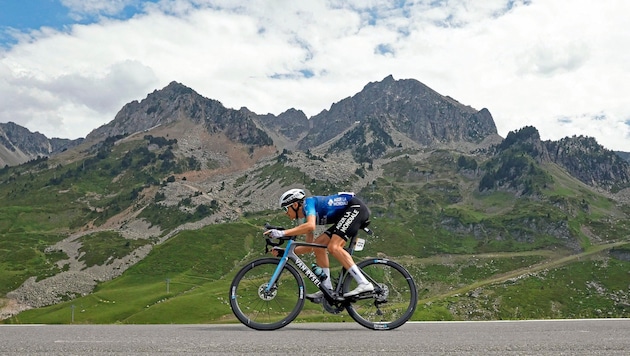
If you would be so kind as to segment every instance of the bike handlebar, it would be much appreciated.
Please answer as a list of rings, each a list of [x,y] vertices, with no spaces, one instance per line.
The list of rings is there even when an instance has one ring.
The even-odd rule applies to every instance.
[[[283,227],[270,225],[269,223],[266,223],[264,227],[266,231],[273,229],[278,230],[284,230],[287,229]],[[282,240],[291,240],[296,238],[296,236],[284,236],[280,238],[277,239]],[[268,236],[267,239],[270,239]]]

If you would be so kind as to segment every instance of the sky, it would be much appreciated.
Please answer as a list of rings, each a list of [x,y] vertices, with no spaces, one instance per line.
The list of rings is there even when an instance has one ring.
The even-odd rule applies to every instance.
[[[361,91],[365,85],[391,75],[396,79],[416,79],[439,93],[479,110],[488,108],[502,137],[525,126],[536,126],[543,140],[555,140],[576,135],[591,136],[608,149],[630,152],[630,28],[627,24],[630,12],[630,0],[289,0],[0,0],[0,123],[14,122],[48,137],[76,139],[109,122],[126,103],[143,98],[175,80],[231,109],[245,107],[259,114],[279,114],[293,107],[310,117]]]

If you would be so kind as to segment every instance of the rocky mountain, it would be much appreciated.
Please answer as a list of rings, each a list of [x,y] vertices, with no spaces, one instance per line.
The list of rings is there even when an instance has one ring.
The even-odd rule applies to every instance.
[[[274,145],[278,148],[309,150],[325,144],[328,152],[353,151],[357,161],[368,161],[383,153],[387,147],[412,143],[425,147],[441,147],[465,143],[475,145],[485,139],[494,142],[500,142],[492,116],[487,109],[476,110],[434,91],[415,79],[396,80],[390,75],[381,81],[367,84],[361,92],[333,104],[329,110],[325,110],[309,119],[303,112],[292,108],[277,116],[271,114],[259,115],[245,108],[235,110],[226,108],[218,101],[202,97],[192,89],[174,81],[161,90],[156,90],[140,102],[134,101],[124,106],[111,122],[94,130],[86,136],[86,141],[97,142],[106,138],[148,131],[187,119],[209,134],[223,133],[231,141],[257,147]],[[54,155],[79,144],[84,140],[49,139],[13,123],[0,124],[0,166],[20,164],[34,158]],[[580,151],[579,147],[584,144],[602,147],[593,142],[589,143],[580,138],[567,138],[561,141],[545,143],[556,161],[562,159],[568,169],[580,170],[579,166],[571,163],[582,152],[587,154],[593,150]],[[611,174],[625,182],[625,168]],[[628,161],[630,153],[616,152],[617,156]],[[613,166],[620,162],[606,150],[607,159],[613,160]],[[570,150],[562,149],[567,145],[573,146]],[[571,145],[577,139],[583,141]],[[601,168],[608,169],[605,163]],[[612,183],[603,184],[610,187]]]
[[[81,143],[82,139],[74,140],[55,138],[50,139],[38,132],[34,133],[23,127],[12,122],[0,123],[0,167],[17,165],[41,157],[47,157],[63,151],[64,150],[75,146]]]
[[[309,119],[310,127],[308,136],[301,140],[298,146],[302,149],[309,149],[325,143],[349,128],[362,123],[378,121],[383,129],[398,131],[413,141],[424,146],[431,146],[456,142],[473,142],[478,143],[490,135],[497,135],[497,130],[491,114],[487,109],[477,110],[464,105],[449,97],[443,96],[414,79],[396,80],[390,75],[381,81],[367,84],[362,91],[331,106],[330,110],[325,110]]]
[[[592,137],[578,136],[566,137],[558,141],[546,141],[545,144],[552,160],[566,169],[568,173],[589,185],[602,188],[608,190],[618,190],[630,184],[630,162],[624,159],[613,151],[606,149],[602,146]]]
[[[503,179],[513,185],[516,181],[517,172],[525,172],[531,175],[532,169],[523,155],[540,164],[553,163],[563,168],[569,174],[587,185],[609,191],[617,191],[630,185],[630,163],[614,152],[603,147],[593,138],[581,136],[566,137],[558,141],[542,141],[537,129],[531,126],[527,126],[519,130],[510,132],[505,139],[495,147],[495,157],[491,162],[501,160],[501,163],[496,165],[495,169],[490,169],[488,174],[498,174],[504,172]],[[540,182],[544,184],[545,179],[541,177]]]
[[[629,162],[630,162],[630,152],[615,151],[615,153],[623,159]]]
[[[291,108],[277,116],[271,114],[263,115],[259,115],[258,118],[263,126],[272,132],[277,132],[291,141],[297,141],[303,137],[309,130],[309,121],[305,114],[302,111]]]
[[[255,115],[247,110],[234,110],[226,108],[218,101],[202,97],[192,89],[177,82],[173,82],[161,90],[157,90],[150,94],[141,102],[135,101],[125,105],[116,115],[113,121],[96,129],[86,136],[87,141],[98,141],[110,137],[145,131],[161,126],[165,126],[183,119],[187,119],[200,126],[210,134],[219,133],[226,135],[230,140],[240,143],[258,147],[272,145],[272,140],[263,130],[259,129],[254,121]]]

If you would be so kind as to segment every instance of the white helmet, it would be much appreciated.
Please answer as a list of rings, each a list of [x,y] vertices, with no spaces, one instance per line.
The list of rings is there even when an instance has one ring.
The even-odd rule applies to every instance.
[[[305,192],[301,189],[290,189],[281,195],[279,202],[280,207],[282,208],[287,206],[297,201],[299,201],[305,198]]]

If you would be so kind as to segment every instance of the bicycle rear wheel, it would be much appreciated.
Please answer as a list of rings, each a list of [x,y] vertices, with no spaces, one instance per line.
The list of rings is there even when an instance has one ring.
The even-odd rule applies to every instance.
[[[304,304],[304,280],[293,265],[286,264],[274,286],[267,291],[268,284],[280,260],[275,258],[263,258],[249,263],[238,272],[231,284],[229,300],[233,312],[240,322],[249,327],[258,330],[275,330],[287,325],[298,316]]]
[[[415,284],[409,272],[403,267],[397,263],[386,259],[368,259],[357,264],[367,278],[374,284],[375,290],[372,295],[362,296],[347,305],[346,309],[351,317],[364,327],[375,330],[389,330],[397,328],[407,322],[415,311],[417,303],[417,292]],[[347,292],[355,288],[357,284],[353,277],[348,273],[344,279],[343,292]]]

